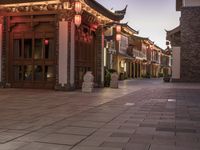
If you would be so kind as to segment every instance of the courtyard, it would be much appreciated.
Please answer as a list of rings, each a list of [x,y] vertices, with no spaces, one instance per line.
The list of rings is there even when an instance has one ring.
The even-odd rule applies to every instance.
[[[0,89],[0,150],[200,150],[200,84],[182,83],[164,83],[159,79],[151,79],[149,80],[129,80],[120,82],[120,89],[114,89],[107,88],[101,89],[96,89],[94,93],[88,94],[79,91],[71,92],[58,92],[50,90],[14,89]]]

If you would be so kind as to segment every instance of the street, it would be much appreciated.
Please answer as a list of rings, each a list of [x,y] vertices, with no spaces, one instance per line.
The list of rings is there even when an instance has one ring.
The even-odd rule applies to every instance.
[[[165,83],[160,79],[145,79],[143,80],[134,80],[120,81],[120,89],[112,89],[108,88],[102,89],[96,89],[94,93],[89,94],[78,91],[72,92],[58,92],[50,90],[14,89],[0,89],[0,150],[200,150],[200,84],[190,83]]]

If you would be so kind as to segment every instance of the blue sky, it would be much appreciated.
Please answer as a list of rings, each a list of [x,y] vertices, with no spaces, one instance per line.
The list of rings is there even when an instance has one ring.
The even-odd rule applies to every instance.
[[[166,34],[165,29],[170,30],[174,28],[179,25],[180,12],[176,12],[175,7],[175,0],[96,0],[101,4],[109,9],[113,8],[115,10],[119,10],[123,9],[128,3],[128,7],[126,16],[123,22],[128,22],[131,27],[137,30],[139,30],[140,34],[139,35],[141,36],[148,37],[153,41],[159,46],[165,49],[166,47]]]

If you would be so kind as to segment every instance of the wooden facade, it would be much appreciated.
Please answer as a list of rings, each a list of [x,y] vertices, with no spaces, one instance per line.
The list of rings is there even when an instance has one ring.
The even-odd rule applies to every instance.
[[[16,2],[13,0],[4,0],[0,2],[1,29],[2,37],[0,42],[1,48],[1,81],[2,86],[26,88],[47,88],[61,90],[69,90],[81,87],[83,80],[83,75],[88,71],[92,71],[95,78],[95,85],[100,87],[103,82],[103,68],[102,61],[104,34],[104,25],[113,22],[119,22],[124,17],[126,9],[113,13],[108,10],[95,1],[81,0],[82,8],[81,14],[82,20],[80,27],[76,27],[74,21],[75,12],[74,7],[75,0],[62,0],[58,1],[50,0],[20,0]]]

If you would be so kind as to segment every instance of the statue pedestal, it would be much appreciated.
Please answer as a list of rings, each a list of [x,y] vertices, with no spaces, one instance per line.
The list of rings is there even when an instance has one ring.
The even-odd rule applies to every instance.
[[[111,79],[110,88],[115,88],[116,90],[119,86],[118,85],[118,78],[119,78],[117,73],[113,73],[111,76]]]
[[[88,71],[84,76],[84,81],[82,85],[82,92],[89,93],[93,92],[94,88],[94,75],[93,77],[92,72]]]

